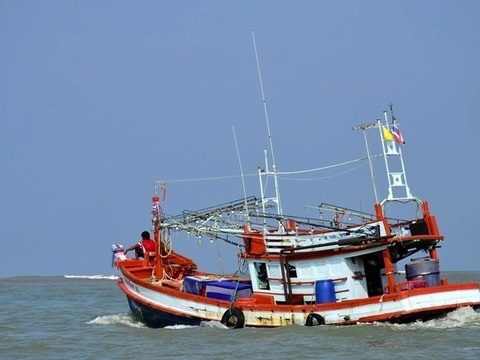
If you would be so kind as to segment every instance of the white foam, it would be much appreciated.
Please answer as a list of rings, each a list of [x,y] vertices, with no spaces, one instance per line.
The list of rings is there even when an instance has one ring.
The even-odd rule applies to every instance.
[[[168,326],[164,327],[164,329],[177,330],[193,328],[195,328],[199,326],[189,325],[171,325],[173,326]]]
[[[439,319],[435,319],[427,322],[424,324],[428,327],[441,328],[455,328],[459,327],[480,326],[480,313],[475,312],[471,307],[462,307],[448,314],[444,317]]]
[[[392,328],[394,330],[409,330],[424,329],[428,328],[433,329],[445,329],[463,327],[480,327],[480,313],[477,312],[470,307],[463,307],[455,310],[443,317],[431,320],[425,322],[417,321],[413,323],[403,324],[377,323],[374,325],[379,326],[384,326]]]
[[[146,326],[142,323],[138,321],[134,320],[134,318],[129,314],[116,314],[112,315],[107,315],[99,316],[92,320],[87,322],[87,324],[102,325],[121,325],[136,328],[145,328]]]
[[[112,275],[64,275],[65,278],[72,279],[82,279],[101,280],[117,280],[118,278],[118,276]]]
[[[203,321],[200,323],[200,327],[214,328],[223,329],[228,329],[228,327],[218,321]]]
[[[208,328],[228,329],[228,328],[220,322],[216,321],[201,321],[199,325],[198,326],[194,325],[178,325],[166,326],[165,329],[177,330],[195,328],[201,327],[206,328]]]

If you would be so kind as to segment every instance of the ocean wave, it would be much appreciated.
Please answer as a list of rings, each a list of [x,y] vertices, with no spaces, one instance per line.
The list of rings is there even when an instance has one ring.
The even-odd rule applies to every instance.
[[[82,279],[101,280],[117,280],[118,278],[118,276],[112,275],[64,275],[64,278],[71,279]]]
[[[230,329],[219,321],[203,321],[200,323],[200,327],[212,328],[223,329]]]
[[[146,326],[142,323],[136,320],[129,314],[114,314],[112,315],[105,315],[99,316],[94,319],[87,322],[87,324],[102,325],[119,325],[131,327],[136,328],[145,328]]]
[[[201,321],[199,325],[178,325],[166,326],[165,329],[178,330],[193,328],[199,328],[197,327],[207,328],[228,329],[228,327],[227,327],[220,322],[216,321]]]
[[[199,326],[193,325],[170,325],[172,326],[168,326],[164,327],[164,329],[175,330],[179,330],[192,328],[196,328]]]
[[[429,328],[432,329],[445,329],[456,328],[471,327],[480,328],[480,313],[475,311],[472,307],[461,307],[449,313],[443,317],[423,322],[421,321],[417,321],[412,323],[402,324],[380,323],[374,324],[377,326],[384,326],[392,328],[394,330],[404,331]]]

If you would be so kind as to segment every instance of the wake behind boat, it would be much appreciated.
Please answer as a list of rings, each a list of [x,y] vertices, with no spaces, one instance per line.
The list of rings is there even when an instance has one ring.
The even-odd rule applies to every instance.
[[[219,321],[229,327],[273,327],[297,324],[310,326],[327,324],[346,325],[376,321],[405,322],[436,317],[464,306],[480,307],[480,287],[478,283],[449,284],[440,274],[438,248],[443,239],[428,203],[413,196],[408,185],[401,149],[403,138],[393,115],[390,121],[385,111],[385,121],[357,127],[364,132],[376,201],[373,214],[328,204],[319,205],[320,210],[333,212],[331,220],[286,215],[282,212],[275,165],[270,170],[266,156],[264,169],[259,169],[260,197],[250,197],[195,211],[185,211],[175,216],[166,216],[162,213],[159,195],[153,195],[152,226],[155,245],[155,252],[145,254],[144,259],[127,259],[120,244],[113,247],[115,264],[121,274],[117,284],[127,297],[131,311],[150,327],[161,327],[175,325],[197,325],[204,321]],[[198,269],[194,261],[173,250],[171,236],[182,232],[231,243],[239,248],[238,256],[242,263],[242,271],[230,276],[204,272]],[[380,138],[388,183],[388,196],[382,201],[378,201],[366,131],[377,128]],[[385,205],[392,202],[400,204],[415,203],[421,213],[406,221],[385,216]],[[266,196],[265,187],[267,177],[273,178],[275,187],[273,196]],[[409,258],[404,273],[398,269],[399,262]],[[424,257],[412,258],[421,253]]]

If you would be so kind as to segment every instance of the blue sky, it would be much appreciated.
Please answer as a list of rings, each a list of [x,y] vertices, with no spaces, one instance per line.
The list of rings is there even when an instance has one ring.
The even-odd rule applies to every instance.
[[[479,270],[480,242],[474,231],[479,216],[478,149],[480,88],[479,3],[475,1],[261,1],[142,1],[0,1],[0,195],[0,239],[3,250],[0,275],[110,274],[110,245],[116,241],[130,246],[149,225],[150,199],[154,180],[193,178],[239,174],[239,170],[231,128],[235,127],[245,172],[255,172],[268,145],[250,30],[255,29],[269,111],[278,169],[283,171],[318,167],[362,157],[365,153],[362,135],[351,130],[355,124],[373,121],[392,102],[406,139],[404,155],[411,192],[429,202],[447,239],[440,253],[444,270]],[[374,200],[367,166],[315,174],[317,181],[280,181],[285,213],[316,217],[302,206],[327,202],[371,211]],[[167,213],[204,207],[243,196],[240,179],[213,182],[169,183],[164,208]],[[220,269],[215,245],[179,237],[173,246],[190,256],[197,255],[201,268],[215,271]],[[235,270],[236,260],[228,246],[220,244],[224,267]],[[379,193],[385,197],[385,178],[380,162],[376,162]],[[247,192],[257,196],[259,192],[255,178],[247,180]],[[371,133],[372,144],[379,139]]]

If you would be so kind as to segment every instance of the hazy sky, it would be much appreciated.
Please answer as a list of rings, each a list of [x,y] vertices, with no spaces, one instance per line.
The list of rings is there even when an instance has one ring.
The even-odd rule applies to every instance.
[[[479,270],[480,240],[474,231],[480,214],[478,181],[480,78],[480,1],[20,1],[0,1],[0,239],[2,246],[1,276],[24,275],[110,274],[110,245],[116,241],[130,246],[148,226],[153,180],[193,178],[239,174],[239,170],[231,128],[235,126],[244,172],[255,172],[268,145],[250,30],[255,30],[267,99],[278,170],[315,168],[365,156],[362,134],[351,130],[354,125],[375,120],[391,101],[405,136],[404,157],[413,194],[428,201],[447,240],[440,252],[443,270]],[[297,181],[282,179],[280,185],[285,213],[316,217],[316,212],[302,207],[327,202],[372,212],[374,198],[366,164],[308,175]],[[168,213],[204,207],[239,198],[243,195],[240,179],[212,182],[168,183],[164,210]],[[184,237],[174,239],[175,249],[197,258],[202,269],[219,270],[216,245]],[[236,259],[227,245],[220,245],[224,267],[236,270]],[[387,194],[381,161],[375,161],[380,196]],[[247,193],[259,195],[256,178],[247,178]],[[379,150],[376,132],[369,135],[374,150]]]

